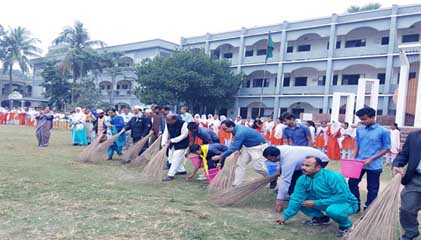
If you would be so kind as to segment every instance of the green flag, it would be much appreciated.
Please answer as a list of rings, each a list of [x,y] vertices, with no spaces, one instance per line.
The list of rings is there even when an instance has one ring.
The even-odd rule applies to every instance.
[[[266,52],[266,56],[265,63],[266,63],[268,59],[273,57],[273,53],[274,47],[273,41],[271,36],[271,32],[269,32],[268,35],[268,40]]]

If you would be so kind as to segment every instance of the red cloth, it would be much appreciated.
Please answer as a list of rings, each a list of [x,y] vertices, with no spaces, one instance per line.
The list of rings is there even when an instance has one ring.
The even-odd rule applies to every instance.
[[[340,136],[340,131],[337,131],[337,133],[333,135],[332,135],[330,126],[327,131],[328,136],[327,149],[327,153],[328,157],[332,160],[340,160],[341,157],[339,143],[338,144],[338,139]]]

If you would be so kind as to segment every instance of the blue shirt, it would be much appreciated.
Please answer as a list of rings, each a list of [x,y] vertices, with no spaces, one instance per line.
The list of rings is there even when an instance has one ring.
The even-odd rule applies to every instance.
[[[356,133],[356,147],[360,148],[357,156],[357,160],[364,160],[373,156],[385,149],[391,149],[391,144],[390,131],[382,127],[378,123],[370,126],[362,126],[357,128]],[[383,165],[383,156],[372,161],[371,163],[364,167],[364,169],[371,170],[377,170],[382,169]]]
[[[240,150],[242,146],[249,147],[254,147],[266,142],[262,135],[255,130],[245,126],[240,125],[236,125],[232,133],[234,136],[234,140],[228,150],[223,153],[222,156],[223,160],[225,158],[234,152]]]
[[[214,143],[219,143],[219,139],[217,135],[214,132],[207,128],[201,127],[199,125],[198,131],[192,133],[192,136],[194,140],[197,136],[198,137],[202,140],[204,144],[208,144],[210,139]]]
[[[295,128],[292,128],[288,126],[284,128],[283,133],[283,138],[292,140],[292,143],[289,145],[296,146],[308,146],[308,137],[311,137],[310,131],[308,127],[304,125],[297,123]]]

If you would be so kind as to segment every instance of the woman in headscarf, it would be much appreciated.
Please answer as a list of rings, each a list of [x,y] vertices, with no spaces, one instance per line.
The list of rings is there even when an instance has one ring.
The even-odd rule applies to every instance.
[[[208,128],[208,121],[206,115],[202,115],[201,118],[201,125],[206,128]]]
[[[71,117],[69,121],[71,125],[72,135],[72,145],[87,145],[88,143],[87,139],[86,122],[86,115],[81,111],[83,110],[79,107],[75,108],[75,112]]]
[[[341,156],[340,152],[340,148],[338,140],[341,135],[340,128],[341,130],[341,126],[339,122],[334,122],[328,127],[327,132],[328,137],[327,144],[327,153],[328,157],[332,160],[340,160]]]

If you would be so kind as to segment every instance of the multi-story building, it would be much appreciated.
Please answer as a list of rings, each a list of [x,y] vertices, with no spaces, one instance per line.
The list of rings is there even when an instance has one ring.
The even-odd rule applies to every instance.
[[[399,73],[399,45],[420,42],[421,26],[421,5],[405,6],[394,5],[390,8],[341,15],[333,14],[332,16],[295,22],[288,22],[267,26],[240,29],[233,31],[185,38],[181,38],[181,46],[186,49],[202,49],[213,58],[226,59],[236,71],[244,73],[246,78],[236,98],[235,107],[229,112],[233,115],[237,114],[243,117],[273,114],[278,117],[281,112],[290,111],[296,113],[329,113],[331,109],[333,92],[348,92],[357,93],[358,79],[363,78],[374,78],[380,80],[378,115],[394,114],[396,107],[392,99],[398,85]],[[274,43],[273,57],[268,59],[265,65],[267,42],[269,31]],[[411,79],[419,75],[419,68],[413,68],[409,75]]]
[[[13,94],[10,96],[9,86],[10,84],[9,78],[9,73],[5,73],[2,68],[0,70],[0,74],[1,98],[0,96],[1,107],[8,107],[12,105],[16,107],[23,107],[30,106],[31,102],[38,104],[40,104],[45,98],[40,99],[32,97],[32,82],[30,77],[20,71],[16,70],[12,70],[12,90]],[[9,95],[11,98],[14,94],[15,97],[17,92],[18,99],[9,99]]]
[[[140,104],[139,99],[133,94],[136,86],[136,77],[133,70],[134,64],[140,64],[144,58],[153,58],[157,56],[164,57],[169,56],[178,46],[178,44],[159,39],[145,41],[125,44],[106,47],[97,49],[100,52],[119,52],[123,55],[119,60],[120,73],[113,76],[106,68],[101,74],[95,76],[96,80],[96,84],[102,95],[102,102],[109,103],[119,108],[123,106],[130,106]],[[62,46],[51,47],[45,57],[34,59],[32,60],[33,66],[32,95],[36,98],[41,98],[46,99],[43,95],[45,90],[41,85],[43,81],[41,73],[46,64],[50,60],[59,60],[63,58],[66,48]]]

